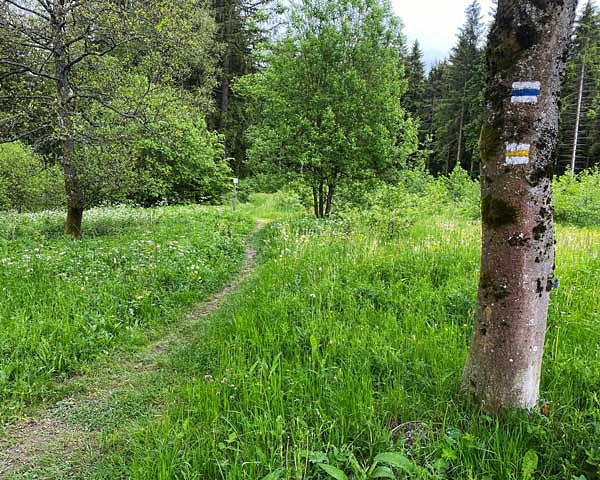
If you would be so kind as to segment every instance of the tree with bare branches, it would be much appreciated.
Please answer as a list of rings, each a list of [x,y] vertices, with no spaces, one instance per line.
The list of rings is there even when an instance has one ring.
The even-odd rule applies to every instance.
[[[0,0],[0,82],[19,82],[19,87],[0,94],[12,104],[15,115],[7,115],[3,120],[7,128],[0,127],[4,141],[25,138],[33,132],[38,140],[42,135],[62,165],[68,209],[64,232],[74,238],[80,238],[83,212],[87,205],[83,178],[77,155],[78,147],[99,141],[94,135],[94,130],[106,129],[98,112],[104,111],[106,119],[114,124],[115,116],[124,121],[137,122],[147,129],[150,120],[146,114],[146,108],[159,109],[155,95],[159,87],[180,84],[192,68],[201,71],[198,89],[206,94],[193,92],[194,101],[202,102],[214,88],[215,65],[211,58],[215,26],[206,8],[196,0],[144,0],[134,1],[94,0]],[[38,114],[23,115],[34,108]]]

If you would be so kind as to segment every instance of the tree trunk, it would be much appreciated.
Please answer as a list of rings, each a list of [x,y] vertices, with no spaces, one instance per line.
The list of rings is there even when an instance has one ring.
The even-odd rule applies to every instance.
[[[566,50],[575,14],[576,0],[500,0],[488,45],[487,58],[488,89],[486,95],[486,115],[480,140],[483,231],[481,267],[477,316],[463,377],[463,386],[489,413],[511,408],[532,409],[537,402],[546,327],[549,295],[553,287],[554,255],[553,212],[551,196],[552,166],[557,152],[558,102]]]
[[[321,179],[319,186],[319,194],[318,192],[319,198],[319,209],[318,218],[323,218],[324,216],[324,201],[325,203],[324,195],[325,197],[324,188],[324,183]]]
[[[319,218],[319,204],[317,187],[313,185],[312,189],[313,197],[313,205],[314,213],[316,218]]]
[[[459,126],[458,143],[456,159],[456,166],[461,166],[462,154],[462,145],[464,125],[464,98],[462,102]]]
[[[65,188],[68,205],[67,219],[65,223],[65,234],[69,235],[76,239],[81,238],[81,227],[84,205],[82,191],[77,168],[74,158],[74,132],[70,106],[72,99],[72,92],[69,82],[69,76],[68,55],[66,49],[65,30],[67,23],[66,15],[63,4],[56,2],[55,4],[52,25],[54,37],[54,60],[58,106],[57,111]]]
[[[580,120],[582,108],[583,92],[584,88],[585,70],[585,63],[582,59],[578,97],[577,109],[575,127],[573,145],[571,163],[571,173],[575,175],[576,167],[576,160],[579,137]]]
[[[222,63],[221,82],[219,88],[219,97],[218,106],[219,110],[217,130],[221,133],[225,132],[227,122],[226,119],[229,105],[230,91],[230,71],[231,55],[229,43],[231,39],[231,10],[233,6],[225,0],[216,1],[217,16],[217,20],[219,24],[219,37],[224,49]],[[228,145],[225,141],[225,156],[228,156]]]
[[[329,217],[331,213],[332,209],[332,201],[334,193],[335,188],[335,184],[329,184],[328,186],[326,203],[325,210],[325,217]]]

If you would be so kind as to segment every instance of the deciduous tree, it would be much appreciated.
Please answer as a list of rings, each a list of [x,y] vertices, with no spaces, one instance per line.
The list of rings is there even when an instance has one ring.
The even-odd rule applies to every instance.
[[[104,0],[0,0],[0,75],[3,85],[8,81],[16,83],[3,98],[13,97],[13,112],[5,115],[0,130],[6,140],[46,136],[63,168],[68,210],[64,233],[80,238],[83,212],[87,206],[80,152],[108,140],[97,132],[108,133],[107,118],[114,125],[116,116],[125,121],[137,122],[148,128],[149,119],[145,112],[148,97],[161,98],[154,93],[161,85],[182,85],[193,69],[203,71],[203,88],[208,94],[214,86],[214,67],[208,57],[215,23],[196,0],[146,0],[131,2]],[[23,115],[23,106],[40,108],[48,115]],[[108,139],[112,143],[124,142],[122,137]],[[195,97],[199,104],[207,97],[200,94]]]
[[[463,376],[463,385],[489,412],[511,408],[532,409],[538,400],[540,378],[550,292],[554,285],[554,244],[552,200],[551,196],[552,174],[557,148],[558,120],[558,104],[566,49],[568,45],[576,9],[576,0],[500,0],[487,50],[487,86],[485,119],[481,136],[482,171],[481,178],[483,225],[482,255],[477,316],[470,348]]]
[[[398,62],[402,46],[399,20],[393,16],[389,2],[374,0],[338,0],[329,2],[306,0],[292,12],[292,24],[286,37],[275,45],[265,61],[267,68],[252,77],[247,77],[240,87],[257,102],[261,109],[256,116],[257,121],[250,133],[252,144],[249,155],[257,163],[271,162],[301,177],[312,191],[315,216],[324,217],[331,213],[334,193],[340,181],[367,177],[400,165],[417,147],[416,129],[399,103],[407,86]]]

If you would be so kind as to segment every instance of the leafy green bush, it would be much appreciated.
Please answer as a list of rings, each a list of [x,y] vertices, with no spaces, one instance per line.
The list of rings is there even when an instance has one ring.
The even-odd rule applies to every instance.
[[[439,181],[444,183],[450,199],[456,206],[458,210],[468,218],[477,219],[480,215],[480,185],[478,181],[472,180],[467,171],[458,165],[448,177],[440,177]]]
[[[56,166],[45,167],[40,157],[28,147],[18,142],[0,144],[0,210],[32,211],[55,208],[64,205],[64,195],[60,169]]]
[[[583,172],[575,176],[568,174],[557,178],[554,183],[554,194],[555,216],[557,221],[584,226],[600,225],[600,169],[594,168]]]
[[[143,204],[155,203],[161,199],[177,202],[216,202],[222,194],[228,191],[232,173],[227,163],[223,158],[223,146],[221,136],[207,130],[204,120],[193,120],[181,118],[172,118],[160,124],[160,132],[156,135],[143,139],[136,144],[137,163],[141,174],[143,187],[137,194]]]
[[[477,220],[480,216],[480,202],[479,183],[471,179],[466,171],[458,166],[449,177],[435,178],[423,169],[405,169],[399,176],[397,183],[393,184],[376,181],[370,184],[353,185],[355,201],[337,210],[337,216],[357,228],[375,229],[388,239],[395,239],[422,217],[442,214]],[[347,192],[340,194],[340,198],[351,198],[349,187]]]

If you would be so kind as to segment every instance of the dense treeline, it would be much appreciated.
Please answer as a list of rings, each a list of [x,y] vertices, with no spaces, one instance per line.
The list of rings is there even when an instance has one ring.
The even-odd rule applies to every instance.
[[[600,9],[589,0],[585,5],[577,22],[569,55],[569,64],[564,86],[561,116],[561,139],[557,169],[562,172],[570,169],[577,172],[590,167],[600,165]]]
[[[433,66],[426,76],[424,72],[423,56],[416,43],[408,57],[409,97],[419,101],[409,110],[421,120],[421,141],[431,153],[427,157],[429,170],[436,174],[448,174],[457,164],[468,171],[475,179],[478,175],[479,161],[478,143],[483,109],[483,93],[486,87],[484,73],[486,27],[483,23],[478,2],[474,1],[467,9],[465,23],[458,33],[457,39],[449,57]],[[577,172],[600,164],[600,11],[591,0],[584,5],[576,25],[569,54],[567,73],[565,80],[561,113],[560,148],[556,173],[563,173],[571,168]]]
[[[227,190],[235,161],[227,161],[230,153],[243,157],[240,128],[244,124],[230,119],[235,115],[241,119],[240,107],[227,87],[232,78],[250,72],[254,67],[253,50],[263,34],[264,14],[269,6],[267,1],[226,0],[210,3],[194,0],[153,0],[122,2],[103,0],[77,2],[68,0],[44,1],[2,1],[0,8],[0,143],[0,208],[27,210],[60,206],[66,200],[69,210],[68,232],[78,237],[83,210],[99,204],[132,201],[146,206],[162,202],[216,202]],[[28,184],[15,184],[15,178],[28,177]],[[66,194],[57,193],[57,184],[63,182]],[[27,189],[26,195],[17,191]]]
[[[0,209],[31,210],[69,206],[69,233],[79,235],[82,210],[104,203],[132,202],[143,205],[188,202],[219,202],[228,191],[231,176],[246,177],[241,190],[273,190],[290,181],[297,183],[318,217],[330,214],[335,194],[375,180],[396,182],[405,166],[420,166],[435,175],[448,175],[458,166],[477,179],[479,170],[479,143],[485,86],[485,41],[487,29],[477,0],[470,5],[449,57],[427,68],[418,41],[409,46],[388,0],[303,0],[283,9],[270,0],[164,0],[18,1],[0,0]],[[600,13],[591,1],[583,9],[573,35],[561,115],[561,144],[557,172],[585,169],[600,164]]]

